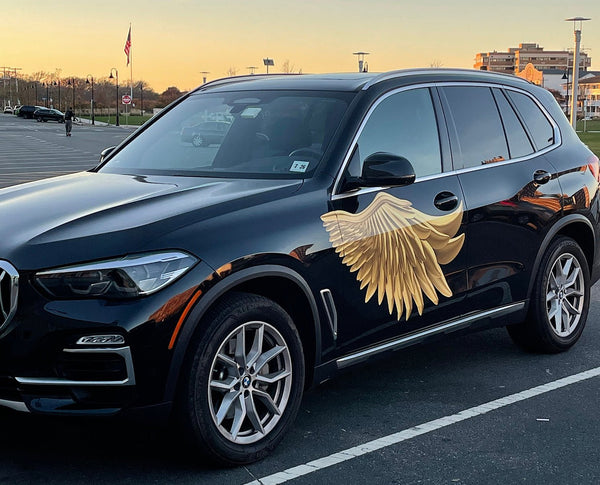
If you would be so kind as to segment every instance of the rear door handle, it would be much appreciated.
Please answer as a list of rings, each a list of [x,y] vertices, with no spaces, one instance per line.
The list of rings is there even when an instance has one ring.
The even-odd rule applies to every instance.
[[[454,194],[450,192],[445,191],[436,195],[434,199],[434,205],[440,210],[445,211],[449,211],[457,207],[459,201],[458,197]]]
[[[545,184],[550,181],[551,177],[551,174],[544,170],[535,170],[533,178],[535,183],[542,185]]]

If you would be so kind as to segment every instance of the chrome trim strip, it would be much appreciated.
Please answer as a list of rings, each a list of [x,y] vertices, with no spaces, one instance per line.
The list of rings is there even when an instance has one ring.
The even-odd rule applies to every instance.
[[[330,327],[333,335],[334,341],[337,339],[337,323],[338,321],[337,312],[331,291],[328,289],[322,289],[320,293],[324,306],[328,321]]]
[[[129,347],[122,347],[122,348],[72,349],[63,349],[63,352],[74,353],[85,353],[106,354],[111,353],[120,355],[125,359],[127,376],[124,380],[116,381],[81,381],[56,378],[45,378],[15,377],[16,381],[21,384],[32,385],[65,386],[91,386],[100,387],[131,386],[135,385],[135,377],[131,352]]]
[[[416,179],[415,183],[424,180],[429,180],[446,176],[490,168],[501,165],[516,163],[534,158],[553,150],[562,144],[562,140],[559,128],[555,121],[549,114],[545,108],[529,92],[510,86],[489,82],[485,83],[464,81],[449,81],[445,82],[440,82],[422,83],[398,88],[388,92],[377,99],[367,112],[358,129],[343,160],[343,162],[335,178],[331,200],[335,200],[354,196],[358,194],[372,192],[386,189],[387,187],[360,189],[344,193],[338,193],[343,175],[348,165],[355,146],[367,122],[378,105],[388,97],[401,92],[415,89],[435,87],[464,86],[470,86],[485,87],[511,90],[526,95],[536,103],[553,127],[554,137],[554,144],[539,151],[526,156],[501,162],[440,173]],[[366,189],[369,192],[361,192]]]
[[[0,399],[0,406],[22,412],[31,412],[23,402]]]
[[[469,315],[437,326],[431,327],[419,332],[416,332],[401,338],[337,359],[336,362],[339,369],[343,368],[365,359],[371,356],[385,351],[398,349],[408,345],[415,341],[430,336],[446,332],[450,330],[456,330],[462,326],[468,326],[475,321],[483,318],[492,316],[497,317],[523,309],[526,303],[522,301],[493,309]]]
[[[0,330],[10,323],[17,309],[18,294],[19,284],[18,286],[19,275],[18,271],[8,261],[0,260]],[[4,298],[2,298],[2,281],[6,279],[10,280],[8,286],[10,293],[8,301],[9,308],[4,308]]]

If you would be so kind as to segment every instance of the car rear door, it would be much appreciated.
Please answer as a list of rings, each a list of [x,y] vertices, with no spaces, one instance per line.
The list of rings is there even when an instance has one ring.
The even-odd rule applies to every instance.
[[[559,145],[560,135],[555,125],[539,103],[528,93],[517,89],[488,85],[450,85],[438,87],[448,123],[454,164],[464,193],[468,219],[467,242],[467,259],[469,296],[465,303],[465,312],[522,305],[526,299],[533,265],[547,228],[561,215],[562,196],[556,172],[543,154]],[[529,111],[529,123],[525,122],[525,110]]]

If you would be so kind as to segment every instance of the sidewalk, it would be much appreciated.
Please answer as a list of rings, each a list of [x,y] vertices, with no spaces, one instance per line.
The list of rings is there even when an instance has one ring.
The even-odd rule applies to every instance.
[[[75,123],[75,124],[82,125],[91,125],[91,119],[77,117],[80,121]],[[103,122],[95,120],[95,126],[117,126],[113,123],[111,123]],[[120,124],[119,127],[122,128],[135,129],[140,127],[137,125],[130,125]]]

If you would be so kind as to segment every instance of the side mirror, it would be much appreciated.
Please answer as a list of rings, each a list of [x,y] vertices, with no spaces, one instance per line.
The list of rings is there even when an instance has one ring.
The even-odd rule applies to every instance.
[[[103,163],[106,158],[116,147],[117,146],[110,146],[112,147],[105,148],[105,149],[101,151],[100,156],[99,163]]]
[[[365,160],[363,164],[362,174],[360,178],[347,179],[344,189],[349,190],[362,187],[375,187],[400,186],[409,185],[414,182],[416,177],[414,169],[411,163],[404,157],[385,152],[377,152],[368,156]]]

